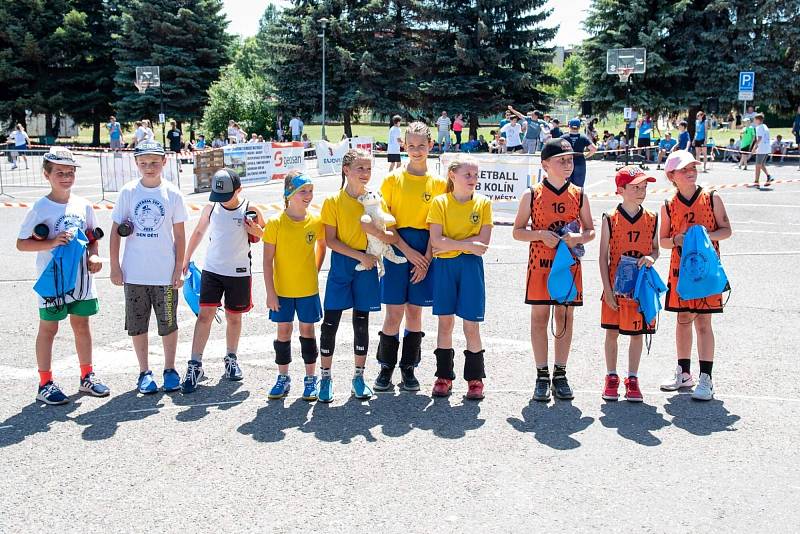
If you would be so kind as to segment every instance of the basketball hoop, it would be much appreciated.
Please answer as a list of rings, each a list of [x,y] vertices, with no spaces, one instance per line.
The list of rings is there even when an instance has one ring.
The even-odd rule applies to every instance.
[[[134,84],[135,86],[138,90],[140,94],[144,94],[149,86],[149,84],[145,82],[135,82]]]
[[[619,79],[621,83],[627,83],[630,77],[634,70],[633,68],[621,67],[617,72]]]

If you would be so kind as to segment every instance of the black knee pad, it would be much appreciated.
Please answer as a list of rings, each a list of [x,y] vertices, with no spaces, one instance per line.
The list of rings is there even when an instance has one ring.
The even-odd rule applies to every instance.
[[[280,341],[276,339],[273,343],[274,348],[276,356],[275,359],[275,363],[279,365],[288,365],[291,361],[291,341]]]
[[[396,366],[398,357],[399,343],[400,343],[396,336],[387,335],[382,332],[379,332],[379,342],[377,352],[377,360],[384,366],[392,368]]]
[[[342,310],[326,310],[320,330],[320,354],[323,356],[332,356],[334,351],[336,334],[341,320]]]
[[[354,344],[354,354],[358,356],[364,356],[368,354],[369,338],[369,312],[353,310],[353,314]]]
[[[484,355],[484,350],[477,352],[472,352],[465,350],[464,379],[468,381],[473,380],[481,379],[485,378]]]
[[[434,352],[436,359],[436,371],[435,376],[438,378],[443,378],[451,380],[455,380],[454,367],[454,349],[445,349],[437,348]]]
[[[406,367],[417,366],[421,360],[421,345],[424,334],[423,332],[408,332],[403,339],[402,353],[400,363],[401,368]]]
[[[311,364],[316,363],[318,356],[318,350],[317,345],[316,338],[306,338],[301,336],[299,337],[301,348],[301,353],[303,361],[307,364]]]

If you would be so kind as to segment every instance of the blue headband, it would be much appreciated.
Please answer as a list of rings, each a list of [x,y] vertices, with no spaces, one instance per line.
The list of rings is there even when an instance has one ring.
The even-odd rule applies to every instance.
[[[284,196],[287,200],[289,198],[301,188],[305,185],[309,184],[313,185],[310,178],[306,174],[301,174],[292,178],[290,183],[285,189]]]

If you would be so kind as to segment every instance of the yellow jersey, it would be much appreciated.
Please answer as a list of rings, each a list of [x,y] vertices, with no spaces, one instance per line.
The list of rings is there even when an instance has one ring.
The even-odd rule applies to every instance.
[[[318,215],[308,214],[303,221],[295,221],[283,212],[268,219],[264,230],[262,240],[275,246],[275,253],[273,263],[273,280],[278,296],[289,298],[300,298],[319,294],[315,249],[317,240],[323,238],[323,225]]]
[[[442,226],[442,236],[459,241],[478,235],[484,225],[493,225],[493,218],[491,200],[487,197],[476,192],[469,201],[463,203],[456,200],[450,192],[434,198],[427,219],[428,224],[438,224]],[[453,258],[463,253],[467,254],[471,253],[463,250],[453,250],[451,251],[438,252],[433,255],[440,258]]]
[[[321,214],[322,223],[336,228],[337,238],[345,245],[355,250],[364,251],[367,247],[367,234],[362,230],[360,218],[364,213],[364,207],[357,199],[350,196],[344,188],[335,194],[326,198],[323,203]],[[388,211],[383,201],[383,210]]]
[[[396,228],[428,229],[427,218],[431,203],[434,198],[446,192],[446,180],[428,173],[423,176],[416,176],[409,173],[404,169],[398,169],[387,176],[381,187],[381,194],[390,212],[397,220]]]

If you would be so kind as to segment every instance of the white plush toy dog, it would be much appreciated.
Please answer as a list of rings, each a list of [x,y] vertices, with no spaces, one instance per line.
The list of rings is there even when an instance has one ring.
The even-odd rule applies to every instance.
[[[361,222],[367,224],[374,223],[379,229],[384,230],[388,227],[396,224],[395,218],[390,214],[383,210],[381,204],[382,198],[379,192],[376,192],[367,190],[364,194],[358,197],[358,201],[364,206],[365,213],[361,218]],[[370,255],[378,257],[377,267],[379,277],[383,277],[384,271],[383,258],[397,264],[406,263],[407,259],[402,256],[398,256],[391,245],[386,244],[376,237],[367,233],[368,242],[366,253]],[[357,264],[356,270],[361,271],[366,270],[361,264]]]

